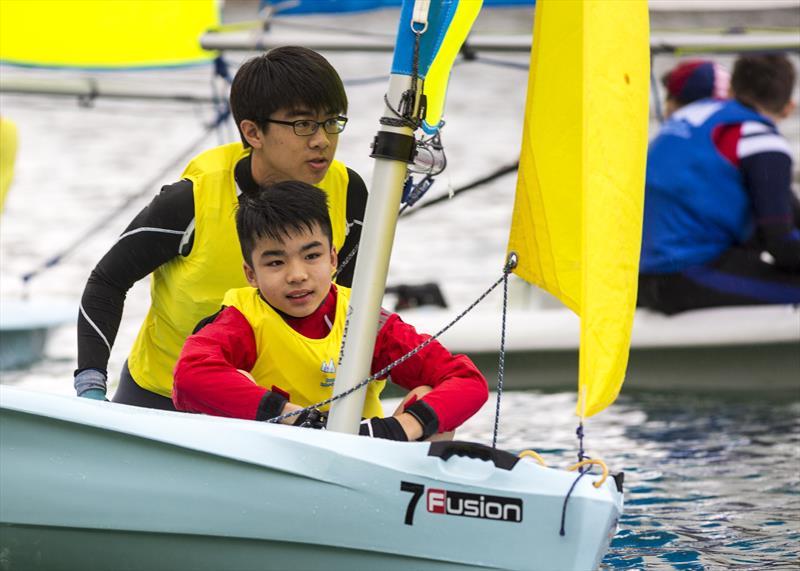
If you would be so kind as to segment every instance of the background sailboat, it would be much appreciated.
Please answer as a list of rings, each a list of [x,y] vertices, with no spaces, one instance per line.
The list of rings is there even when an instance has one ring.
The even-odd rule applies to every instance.
[[[133,76],[121,80],[111,72],[162,69],[190,66],[210,66],[216,54],[202,49],[197,40],[200,35],[219,26],[221,6],[214,0],[142,2],[131,0],[120,0],[102,5],[90,0],[79,0],[67,3],[56,0],[29,2],[22,0],[4,0],[0,22],[0,64],[38,70],[48,70],[52,73],[15,73],[6,69],[0,89],[5,92],[79,96],[86,104],[99,97],[113,97],[162,99],[175,98],[185,101],[212,101],[208,94],[200,95],[162,85],[157,89],[149,88]],[[53,72],[59,70],[82,70],[81,77],[65,77]]]
[[[197,40],[200,34],[219,24],[219,6],[214,0],[146,2],[126,0],[103,4],[81,0],[75,2],[6,0],[0,7],[0,65],[4,66],[0,87],[5,92],[29,94],[33,93],[76,97],[84,106],[92,105],[99,97],[188,101],[220,104],[227,94],[210,92],[202,95],[145,86],[131,77],[119,84],[119,78],[108,80],[115,73],[202,65],[212,72],[215,54],[202,49]],[[77,300],[65,301],[31,298],[26,287],[21,299],[3,292],[0,315],[0,370],[14,369],[30,365],[40,359],[51,329],[76,319]],[[10,185],[11,163],[6,164],[12,150],[6,135],[8,119],[3,119],[3,199]],[[38,273],[59,263],[73,248],[57,252],[40,267],[24,276],[24,284]],[[10,66],[27,69],[27,74],[8,73]],[[67,70],[82,74],[65,79],[61,74]],[[22,188],[15,192],[31,192]],[[78,247],[83,239],[73,243]]]

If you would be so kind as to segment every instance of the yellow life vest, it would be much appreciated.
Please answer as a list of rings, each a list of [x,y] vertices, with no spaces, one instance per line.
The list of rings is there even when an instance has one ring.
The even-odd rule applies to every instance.
[[[256,342],[257,358],[251,373],[258,384],[270,389],[273,385],[290,394],[290,402],[304,407],[331,398],[350,296],[350,289],[337,285],[338,292],[335,318],[330,333],[323,339],[314,339],[303,336],[288,325],[276,310],[261,298],[258,289],[251,287],[230,290],[225,294],[223,305],[235,307],[245,316],[253,330]],[[379,398],[386,381],[372,381],[368,384],[362,416],[367,418],[384,416]]]
[[[128,367],[135,382],[144,389],[167,397],[171,396],[174,367],[185,340],[200,320],[218,311],[226,290],[247,286],[243,271],[243,260],[236,230],[235,215],[238,202],[234,171],[236,164],[250,153],[239,142],[214,148],[194,157],[181,176],[193,183],[195,217],[194,240],[189,256],[177,256],[154,271],[151,278],[151,306],[128,357]],[[327,193],[332,224],[334,245],[340,251],[346,236],[346,200],[349,178],[346,167],[338,161],[333,161],[325,177],[317,186]]]

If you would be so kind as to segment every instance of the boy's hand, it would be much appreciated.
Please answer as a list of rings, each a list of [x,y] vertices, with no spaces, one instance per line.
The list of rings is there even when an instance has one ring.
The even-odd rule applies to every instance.
[[[103,372],[93,369],[88,369],[82,371],[75,376],[74,381],[74,386],[78,397],[95,400],[107,401],[106,394],[106,376]]]
[[[297,416],[293,424],[295,426],[316,429],[322,429],[326,428],[327,419],[327,415],[315,408],[311,408],[306,410]]]
[[[95,400],[104,401],[108,402],[105,391],[98,389],[89,389],[78,395],[82,398],[86,398],[91,400]]]

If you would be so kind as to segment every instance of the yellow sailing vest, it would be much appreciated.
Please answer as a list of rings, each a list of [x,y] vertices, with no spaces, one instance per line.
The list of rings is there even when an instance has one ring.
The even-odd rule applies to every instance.
[[[304,407],[331,398],[350,296],[349,288],[337,286],[338,291],[335,317],[332,329],[324,339],[314,339],[305,337],[290,327],[276,311],[261,298],[258,289],[251,287],[230,290],[224,295],[223,305],[235,307],[245,316],[253,330],[256,342],[257,358],[251,373],[258,384],[270,389],[273,385],[290,394],[290,402]],[[368,383],[362,416],[367,418],[384,416],[379,398],[385,384],[385,380]]]
[[[194,243],[188,256],[177,256],[154,271],[151,280],[151,306],[127,359],[131,375],[138,385],[147,390],[167,397],[171,396],[174,367],[185,340],[200,320],[219,310],[223,296],[228,289],[247,286],[242,267],[243,261],[236,231],[235,214],[238,203],[234,166],[250,152],[238,142],[214,148],[195,157],[186,168],[181,178],[192,180],[195,212]],[[346,236],[346,198],[349,179],[346,167],[338,161],[333,161],[325,177],[317,186],[327,193],[332,224],[334,245],[340,251]]]

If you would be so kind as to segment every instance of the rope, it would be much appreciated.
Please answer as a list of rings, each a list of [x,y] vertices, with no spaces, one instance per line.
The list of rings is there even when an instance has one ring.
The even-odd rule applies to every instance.
[[[345,391],[339,394],[304,408],[287,413],[267,420],[266,422],[274,423],[278,423],[284,420],[298,415],[308,410],[315,408],[320,408],[342,398],[346,397],[367,385],[368,383],[386,376],[393,368],[401,364],[416,354],[432,342],[437,339],[465,316],[475,307],[481,302],[501,283],[507,279],[507,274],[504,270],[504,275],[499,278],[491,285],[474,301],[450,322],[446,325],[434,335],[407,353],[377,372],[368,377]]]
[[[578,458],[578,462],[584,461],[587,457],[584,450],[584,435],[583,424],[584,423],[580,422],[576,430],[576,434],[578,438],[579,444],[579,448],[577,456]]]
[[[581,469],[580,473],[571,486],[564,500],[563,507],[562,505],[561,525],[559,533],[560,536],[565,536],[565,525],[567,504],[570,497],[578,482],[588,471]]]
[[[208,134],[221,125],[228,117],[231,112],[227,109],[218,114],[214,121],[207,125],[202,134],[164,166],[157,174],[146,181],[139,190],[129,196],[114,210],[106,217],[86,230],[58,253],[46,260],[37,267],[21,276],[22,281],[24,285],[29,284],[31,280],[47,270],[59,264],[65,257],[73,252],[86,242],[88,238],[106,226],[112,220],[145,194],[152,191],[152,188],[172,171],[194,153],[196,148],[204,141]]]
[[[379,122],[383,125],[397,127],[408,127],[414,132],[420,127],[425,116],[426,100],[424,93],[420,93],[418,103],[417,99],[419,54],[421,37],[427,27],[419,32],[412,26],[415,37],[412,64],[412,72],[410,78],[410,88],[403,93],[397,109],[393,107],[385,93],[384,98],[385,105],[396,117],[382,117]]]
[[[492,448],[496,448],[498,431],[499,431],[500,407],[503,389],[506,324],[508,305],[508,277],[512,269],[516,267],[518,262],[518,257],[515,252],[511,252],[508,257],[507,262],[503,270],[503,274],[502,278],[503,284],[503,303],[501,333],[501,339],[499,353],[498,380],[495,418],[492,443]]]
[[[584,435],[583,422],[581,421],[576,429],[576,433],[579,443],[578,456],[578,463],[572,468],[578,468],[580,472],[579,475],[573,483],[565,497],[562,509],[562,513],[560,535],[565,536],[565,521],[567,504],[574,489],[580,479],[591,470],[591,466],[587,467],[583,463],[588,458],[585,454],[584,445]]]

